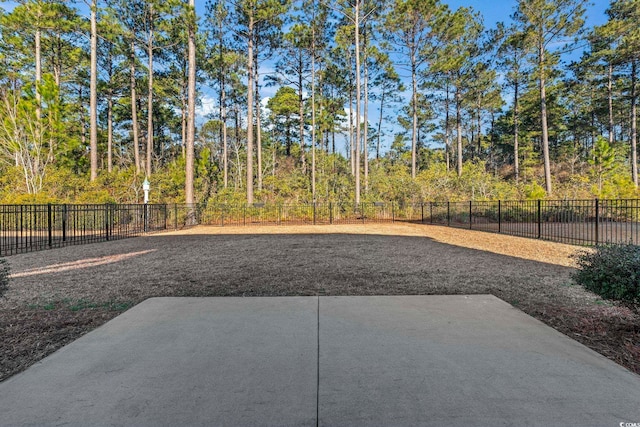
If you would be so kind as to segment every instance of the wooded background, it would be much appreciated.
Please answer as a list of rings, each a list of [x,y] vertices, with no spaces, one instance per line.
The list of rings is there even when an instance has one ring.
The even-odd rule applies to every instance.
[[[638,198],[637,145],[637,71],[640,52],[640,0],[613,0],[607,10],[607,23],[589,29],[583,22],[589,4],[582,0],[522,0],[493,28],[484,28],[482,16],[471,8],[453,9],[436,0],[256,0],[210,1],[196,9],[194,0],[92,0],[88,1],[22,0],[0,12],[0,203],[68,202],[142,202],[142,180],[151,181],[151,201],[209,204],[224,201],[255,202],[477,200],[533,198]]]

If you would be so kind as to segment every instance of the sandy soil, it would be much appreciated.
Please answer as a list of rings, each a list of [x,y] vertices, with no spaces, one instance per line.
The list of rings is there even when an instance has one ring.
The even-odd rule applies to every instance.
[[[157,296],[361,295],[492,294],[499,297],[630,369],[640,373],[640,318],[636,310],[606,302],[572,283],[573,260],[569,256],[581,248],[556,243],[443,227],[412,224],[367,224],[361,225],[267,227],[202,227],[123,240],[17,255],[8,258],[13,276],[9,291],[0,301],[0,381],[22,370],[53,351],[147,298]]]

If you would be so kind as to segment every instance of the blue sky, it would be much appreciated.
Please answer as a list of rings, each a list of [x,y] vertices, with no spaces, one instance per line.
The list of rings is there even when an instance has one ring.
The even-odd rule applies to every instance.
[[[509,20],[509,16],[513,13],[517,0],[443,0],[443,3],[448,4],[451,9],[456,9],[459,7],[471,7],[475,10],[479,11],[484,17],[484,22],[486,27],[493,27],[497,22]],[[594,0],[587,8],[587,18],[586,22],[587,26],[600,25],[607,21],[605,11],[609,5],[609,0]]]
[[[440,0],[454,10],[460,7],[470,7],[477,11],[483,16],[485,28],[494,28],[496,23],[502,21],[508,23],[518,0]],[[609,0],[595,0],[587,6],[586,23],[587,28],[606,23],[606,16],[605,12],[609,5]],[[215,107],[215,95],[210,89],[202,88],[202,107],[198,109],[201,114],[214,111]],[[278,88],[262,86],[262,95],[264,99],[273,95]],[[195,0],[199,16],[203,16],[206,2],[202,0]],[[1,1],[0,6],[8,12],[17,4],[13,1]],[[374,105],[370,110],[370,118],[371,122],[377,121],[377,113]],[[579,59],[581,52],[577,51],[564,58],[565,60]],[[393,138],[392,131],[384,139],[384,145],[388,148]],[[76,5],[81,11],[87,12],[86,3],[77,0]],[[262,64],[265,68],[261,71],[264,73],[269,71],[270,64]],[[410,94],[406,93],[407,101]]]

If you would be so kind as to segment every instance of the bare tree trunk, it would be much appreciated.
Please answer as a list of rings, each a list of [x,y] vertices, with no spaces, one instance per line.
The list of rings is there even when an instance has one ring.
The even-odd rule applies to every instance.
[[[458,176],[462,175],[463,156],[462,155],[462,137],[461,114],[461,98],[460,89],[456,86],[455,100],[456,98],[456,116],[457,138],[457,172]]]
[[[312,21],[312,33],[311,64],[311,91],[312,89],[311,98],[311,110],[312,114],[311,121],[312,130],[311,141],[312,158],[311,173],[312,200],[315,204],[316,198],[316,121],[315,89],[315,77],[316,79],[315,63],[315,6]]]
[[[41,43],[41,31],[39,27],[35,30],[35,75],[36,91],[35,95],[36,99],[36,117],[39,121],[41,118],[41,101],[40,86],[42,78],[42,74]]]
[[[251,12],[249,17],[248,32],[247,78],[248,82],[247,95],[247,103],[248,107],[247,112],[247,193],[247,204],[253,204],[253,143],[253,109],[254,105],[253,94],[253,83],[254,76],[253,63],[254,57],[253,53],[254,31],[254,21],[253,12]]]
[[[593,106],[595,98],[593,87],[591,87],[590,94],[590,101],[589,105],[590,109],[590,114],[591,124],[590,122],[591,130],[591,148],[595,147],[596,135],[597,130],[596,127],[596,112]]]
[[[636,82],[637,78],[636,74],[637,70],[637,63],[635,59],[632,61],[631,82],[631,158],[632,176],[633,182],[636,188],[638,187],[638,178],[637,155],[637,105]]]
[[[185,202],[192,205],[195,201],[194,194],[194,175],[195,141],[195,124],[196,80],[196,54],[195,35],[196,31],[195,24],[195,0],[189,0],[189,13],[188,38],[188,94],[186,142],[185,145],[186,152],[185,177]]]
[[[494,145],[495,123],[495,115],[496,111],[492,108],[490,113],[491,115],[491,123],[489,133],[489,161],[490,167],[494,169],[494,176],[497,176],[497,165],[495,161],[494,151],[495,153]]]
[[[220,52],[219,56],[220,66],[219,80],[220,84],[220,97],[219,101],[220,107],[221,137],[223,152],[223,184],[225,189],[228,188],[228,143],[227,139],[226,94],[226,83],[224,66],[223,43],[224,43],[223,20],[221,19],[218,24],[218,29],[220,48]]]
[[[257,179],[258,191],[261,191],[263,186],[262,156],[261,123],[261,109],[259,87],[258,59],[257,50],[256,46],[255,65],[255,93],[256,101],[255,99],[256,111],[256,140],[257,162],[258,171],[257,172]]]
[[[481,159],[482,144],[481,121],[481,106],[480,108],[481,101],[480,96],[478,96],[477,101],[477,114],[476,118],[477,138],[477,156]]]
[[[353,109],[353,87],[351,77],[351,71],[349,71],[350,76],[349,87],[349,146],[350,154],[349,156],[350,160],[351,172],[355,177],[355,158],[354,149],[355,145],[353,139],[354,141]]]
[[[134,158],[136,173],[136,175],[140,174],[140,164],[139,141],[138,129],[137,106],[136,81],[135,74],[135,47],[133,39],[130,43],[131,54],[130,71],[130,81],[132,124],[132,128],[134,151]]]
[[[55,83],[58,88],[61,84],[63,53],[63,43],[60,34],[56,34],[52,43],[51,49],[53,52],[53,56],[51,60],[52,64],[52,69]]]
[[[450,105],[449,96],[449,83],[448,79],[446,83],[445,100],[445,151],[446,171],[448,172],[450,169],[450,158],[451,146],[450,135],[449,112]]]
[[[578,150],[578,144],[579,146],[577,132],[573,131],[573,153],[571,157],[571,174],[572,176],[575,172],[576,162],[576,156],[575,154]]]
[[[386,92],[383,88],[381,95],[380,108],[380,113],[378,121],[377,132],[376,154],[376,158],[377,162],[380,158],[381,140],[381,129],[383,118],[384,103],[386,94]]]
[[[236,172],[234,175],[234,187],[236,191],[242,187],[242,182],[240,168],[240,160],[239,149],[241,141],[240,140],[240,131],[241,121],[239,108],[237,103],[235,103],[234,108],[235,132],[235,141],[236,167]]]
[[[302,77],[303,63],[302,50],[300,50],[299,57],[299,64],[298,66],[300,71],[298,76],[299,100],[299,133],[300,145],[301,167],[302,173],[306,174],[305,144],[304,139],[304,111],[303,88],[303,75]]]
[[[181,102],[182,106],[181,111],[181,138],[182,136],[181,145],[182,157],[186,157],[186,150],[187,128],[187,110],[188,106],[187,95],[187,89],[185,86],[183,92],[181,95]]]
[[[543,44],[539,45],[539,63],[540,71],[539,82],[541,113],[542,139],[542,144],[544,164],[545,182],[545,188],[548,196],[552,196],[552,187],[550,167],[549,142],[547,118],[546,95],[546,84],[544,70],[544,64],[545,52]]]
[[[363,146],[364,166],[364,187],[365,195],[368,191],[368,177],[369,173],[368,152],[368,77],[367,54],[366,47],[367,49],[366,28],[365,24],[364,44],[365,48],[364,55],[364,79],[363,83],[364,103],[364,109],[363,114],[364,118],[363,129],[363,138],[362,142]]]
[[[36,116],[37,122],[35,128],[35,132],[36,144],[40,145],[43,134],[41,117],[42,119],[42,110],[41,91],[40,86],[42,78],[41,40],[40,16],[38,16],[38,21],[35,33],[35,80]],[[40,15],[41,11],[39,8],[37,13]],[[84,142],[82,146],[85,146]]]
[[[113,59],[111,50],[112,46],[110,46],[107,58],[107,62],[109,81],[107,92],[107,171],[111,174],[113,167],[113,88],[112,84],[113,78]]]
[[[81,139],[81,143],[84,148],[86,145],[86,131],[85,112],[84,108],[85,106],[83,96],[83,92],[84,86],[80,84],[78,91],[78,99],[81,107],[80,112],[80,117]]]
[[[417,120],[418,122],[417,113],[417,78],[416,61],[415,52],[412,52],[411,62],[412,96],[412,135],[411,158],[411,175],[415,180],[416,174],[416,166],[417,134]]]
[[[514,173],[515,181],[518,182],[520,174],[519,157],[519,101],[518,97],[519,95],[518,91],[519,91],[518,83],[516,80],[514,87]]]
[[[276,178],[275,177],[276,173],[276,166],[277,152],[277,148],[276,144],[273,144],[272,155],[272,177]],[[273,184],[272,186],[272,191],[273,189]]]
[[[335,132],[332,132],[331,135],[331,148],[332,146],[331,153],[334,154],[335,154],[336,150],[335,137]]]
[[[614,142],[614,128],[613,107],[612,82],[613,66],[611,62],[609,62],[608,67],[608,80],[607,85],[608,107],[608,120],[609,118],[608,127],[608,137],[610,146],[612,146]]]
[[[468,145],[470,154],[470,158],[473,160],[475,157],[475,152],[476,148],[475,143],[475,136],[473,118],[471,111],[469,111],[469,122],[468,126],[469,138],[469,143]]]
[[[152,157],[154,144],[153,125],[153,79],[154,75],[153,68],[153,39],[154,35],[153,24],[153,7],[151,3],[149,6],[150,10],[149,29],[147,48],[148,62],[148,90],[147,109],[148,107],[147,116],[147,140],[146,161],[145,174],[148,178],[152,171]]]
[[[222,134],[223,156],[223,175],[224,189],[228,188],[228,150],[227,131],[226,120],[227,122],[226,111],[226,90],[223,77],[221,81],[221,93],[220,104],[221,122]]]
[[[355,0],[355,7],[354,21],[355,27],[355,55],[356,67],[355,71],[356,85],[356,132],[354,152],[355,176],[355,202],[356,204],[360,203],[360,147],[359,147],[361,135],[360,119],[361,99],[360,64],[360,0]]]
[[[97,177],[98,162],[97,123],[97,20],[96,16],[97,12],[97,0],[92,0],[91,6],[90,17],[91,34],[90,47],[91,52],[90,55],[90,181],[95,181]]]
[[[113,98],[110,90],[108,95],[107,102],[107,169],[110,174],[112,172],[113,164],[113,115]]]

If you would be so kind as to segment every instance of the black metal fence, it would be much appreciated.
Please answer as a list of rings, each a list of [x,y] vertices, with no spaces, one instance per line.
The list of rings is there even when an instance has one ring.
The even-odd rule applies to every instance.
[[[583,245],[607,243],[640,243],[640,200],[595,200],[551,200],[464,202],[428,202],[417,204],[377,203],[338,203],[233,205],[223,204],[204,207],[178,204],[120,205],[113,204],[99,205],[0,205],[0,256],[71,245],[119,239],[161,230],[178,229],[200,224],[218,226],[343,224],[381,223],[398,221],[440,225]]]
[[[219,205],[198,208],[181,205],[175,206],[176,211],[174,229],[189,225],[182,220],[189,218],[191,222],[204,225],[228,226],[329,224],[351,224],[400,221],[427,224],[435,224],[580,245],[592,245],[604,243],[640,243],[640,200],[593,200],[545,200],[458,202],[428,202],[416,204],[378,203],[326,203],[282,205],[255,204],[251,205]],[[191,212],[190,218],[186,212]]]
[[[422,204],[429,208],[428,223],[499,233],[523,237],[540,239],[571,244],[584,245],[636,243],[640,242],[640,200],[539,200],[517,201],[463,202],[447,202]],[[423,217],[420,222],[426,222]]]
[[[251,205],[231,205],[225,204],[209,206],[203,208],[191,207],[187,205],[179,205],[174,216],[178,221],[173,228],[179,228],[185,225],[182,221],[187,220],[203,225],[226,226],[283,225],[310,225],[333,224],[358,224],[382,222],[393,222],[395,218],[397,205],[392,203],[329,203],[291,204],[268,204],[258,203]],[[186,212],[191,212],[196,218],[189,218]]]
[[[34,251],[63,246],[113,240],[140,235],[144,233],[166,229],[169,218],[166,205],[84,204],[68,204],[60,205],[49,204],[45,205],[0,205],[0,256]]]

